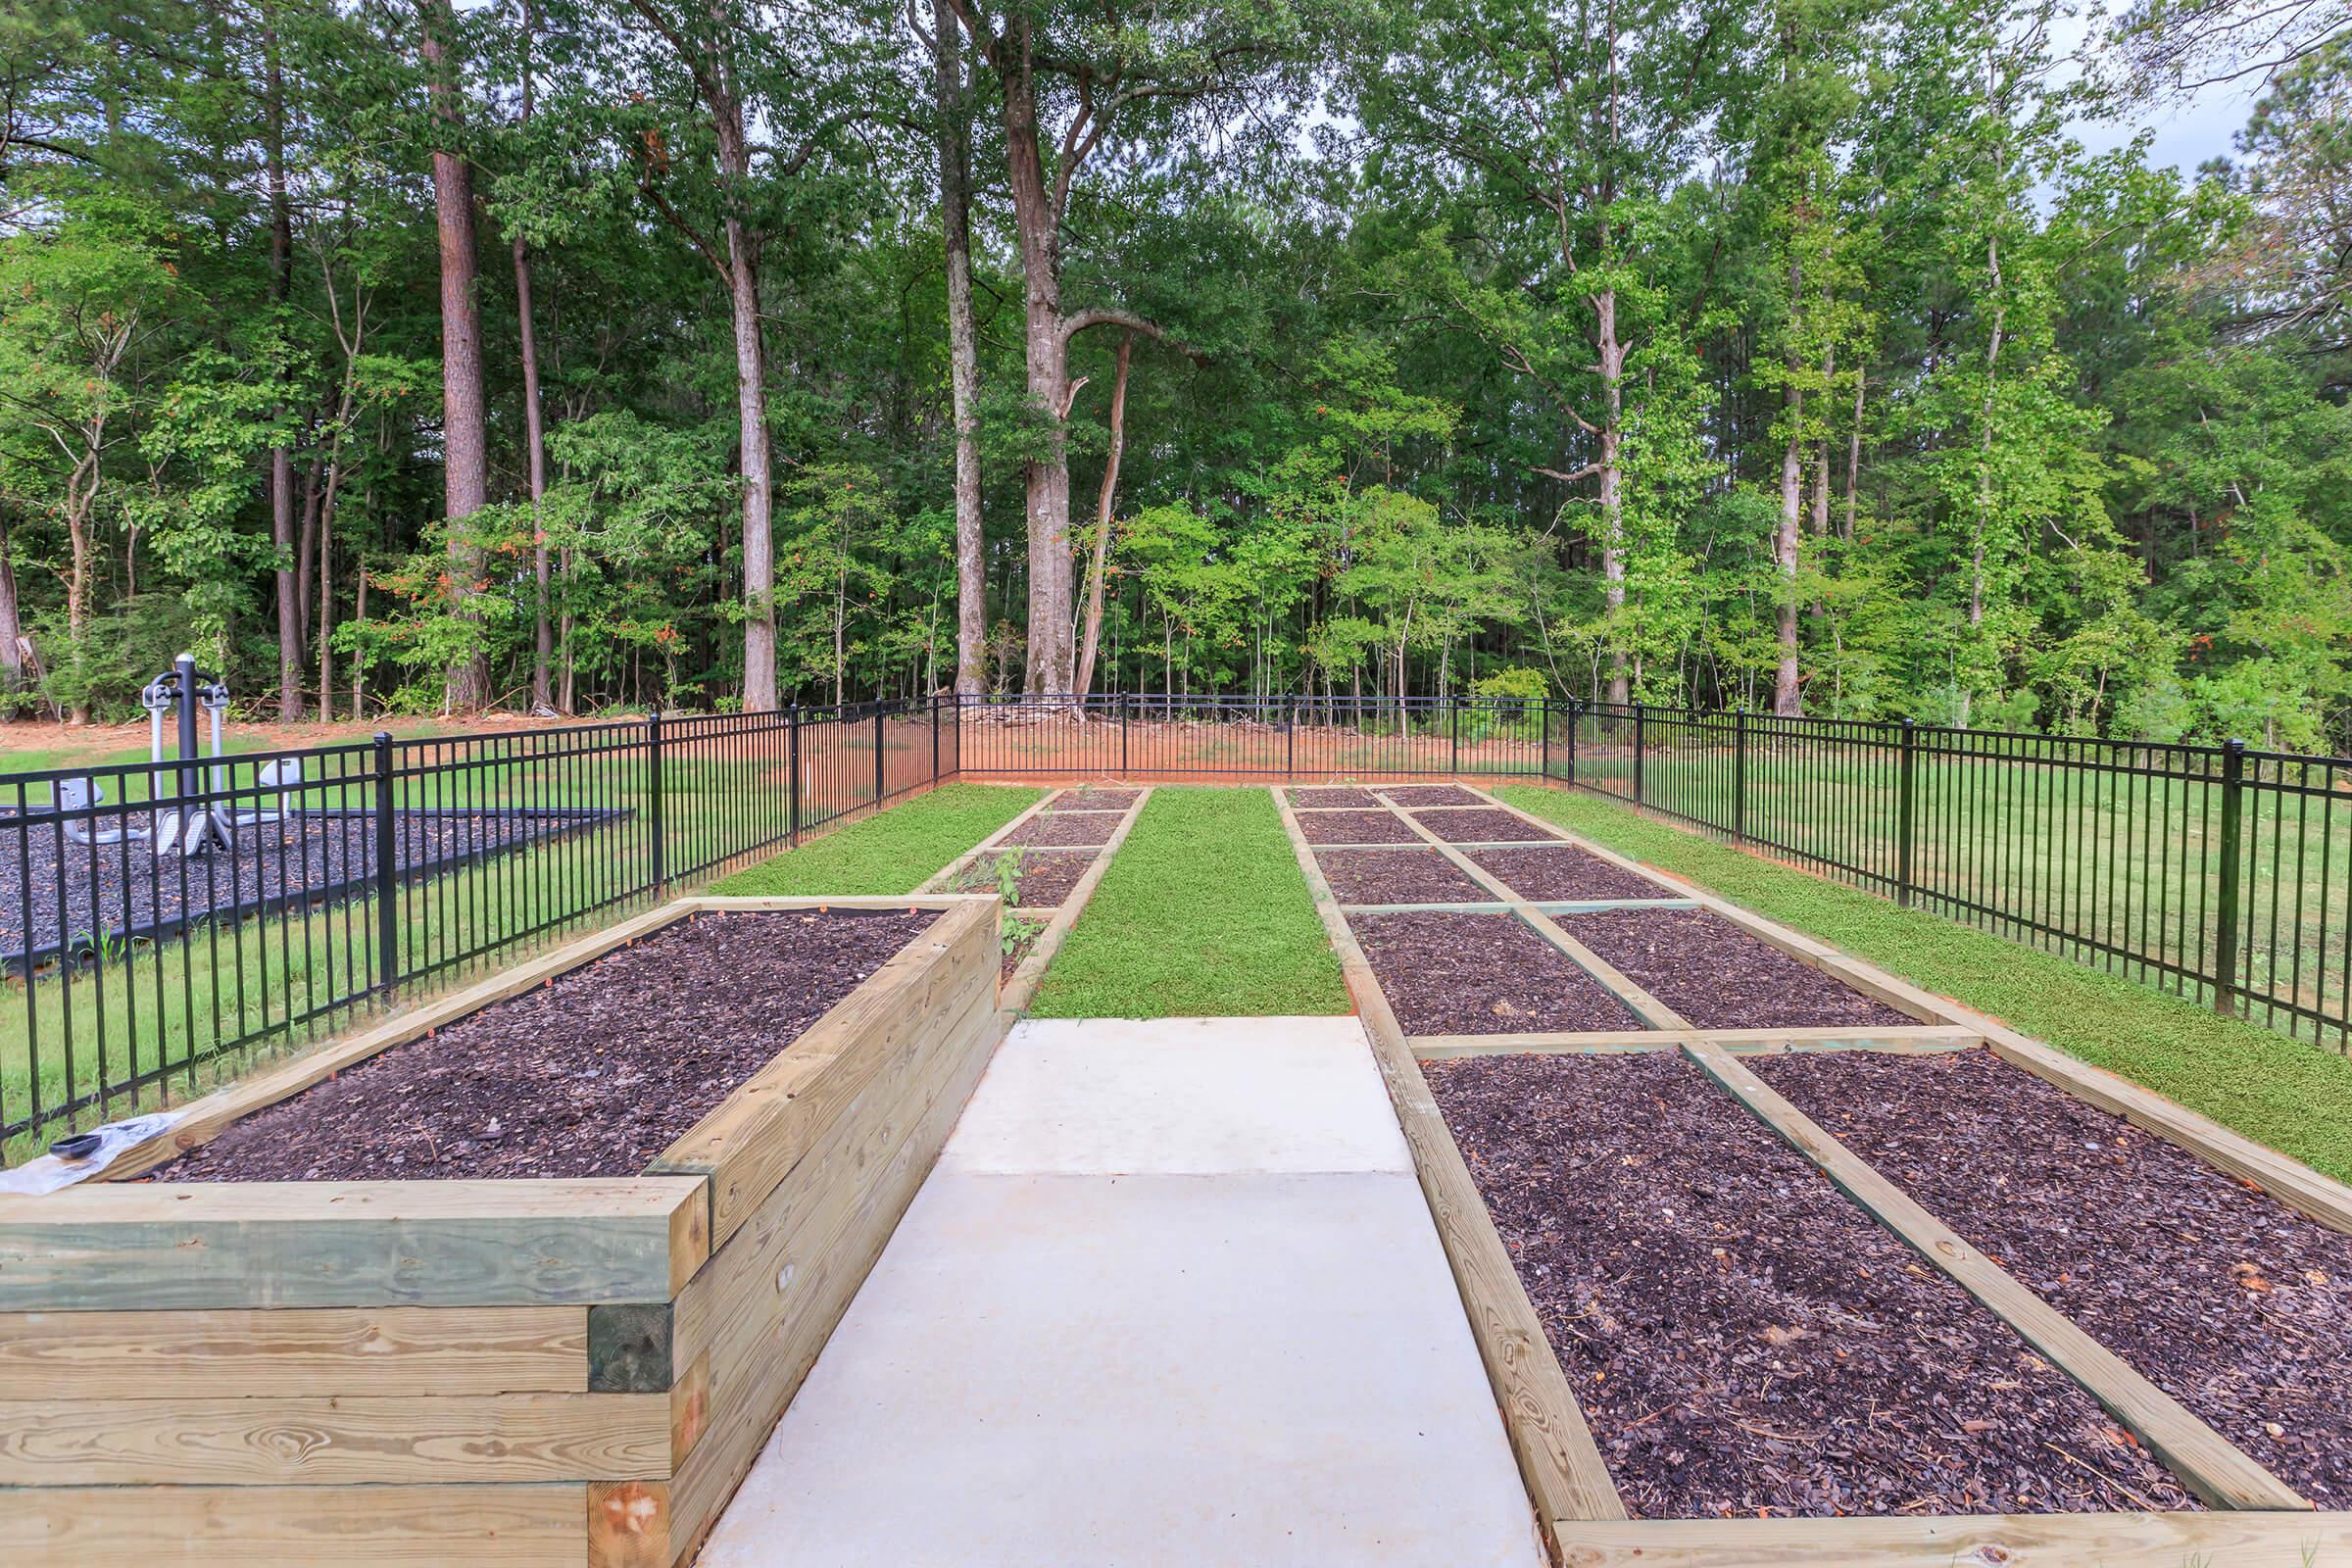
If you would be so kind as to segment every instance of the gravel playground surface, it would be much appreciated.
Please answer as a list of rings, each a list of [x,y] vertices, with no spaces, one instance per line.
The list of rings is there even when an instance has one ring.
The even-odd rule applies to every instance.
[[[1494,896],[1435,850],[1401,850],[1390,851],[1327,851],[1316,858],[1337,898],[1344,905],[1496,902]]]
[[[1642,1022],[1584,969],[1511,914],[1419,911],[1350,916],[1349,923],[1406,1035],[1497,1034],[1642,1029]]]
[[[1673,890],[1576,847],[1566,846],[1478,850],[1465,852],[1475,863],[1512,888],[1522,899],[1533,902],[1620,899],[1663,899],[1677,896]]]
[[[1642,1518],[2016,1513],[2194,1507],[2194,1502],[2082,1391],[1946,1277],[1934,1271],[1678,1053],[1624,1056],[1482,1056],[1428,1063],[1422,1069],[1485,1199],[1631,1512]]]
[[[2352,1238],[2322,1227],[2175,1147],[1980,1050],[1939,1056],[1904,1057],[1863,1051],[1755,1059],[1748,1064],[1788,1099],[2110,1348],[2322,1508],[2352,1508]]]
[[[157,1182],[633,1176],[938,918],[935,912],[881,913],[710,912],[678,922],[535,989],[354,1065],[298,1096],[240,1119],[214,1141],[150,1173]]]
[[[1556,916],[1567,932],[1698,1028],[1911,1025],[1919,1020],[1799,962],[1708,910],[1695,909],[1621,909]]]

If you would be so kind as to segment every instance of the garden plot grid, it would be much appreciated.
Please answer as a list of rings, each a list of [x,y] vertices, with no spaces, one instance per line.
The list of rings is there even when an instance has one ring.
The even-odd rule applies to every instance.
[[[1376,785],[1274,792],[1386,1074],[1532,1496],[1556,1554],[1567,1563],[2352,1562],[2351,1191],[2130,1085],[1468,788]]]

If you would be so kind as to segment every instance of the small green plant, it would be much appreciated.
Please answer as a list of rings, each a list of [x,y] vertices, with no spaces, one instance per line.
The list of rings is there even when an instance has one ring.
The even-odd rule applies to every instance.
[[[1021,858],[1018,851],[1009,850],[1001,854],[993,864],[992,871],[998,890],[1007,909],[1019,908],[1020,862]]]
[[[1008,915],[1003,926],[1003,956],[1009,959],[1027,943],[1033,940],[1045,930],[1045,922],[1016,918]]]

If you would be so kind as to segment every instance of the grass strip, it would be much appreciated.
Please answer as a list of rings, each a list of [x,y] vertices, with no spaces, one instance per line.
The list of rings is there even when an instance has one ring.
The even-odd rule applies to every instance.
[[[1348,1013],[1352,1007],[1340,970],[1271,798],[1263,788],[1163,787],[1154,793],[1047,974],[1030,1011],[1040,1017],[1260,1016]]]
[[[2352,1059],[2163,994],[2125,978],[1744,852],[1596,797],[1531,786],[1507,786],[1494,792],[1511,804],[1640,859],[1694,880],[1731,902],[1818,937],[1937,994],[1948,996],[2094,1065],[2111,1070],[2338,1179],[2352,1179]]]
[[[720,881],[710,891],[720,895],[775,897],[896,895],[908,893],[1041,798],[1042,789],[955,783],[946,785],[778,855]]]

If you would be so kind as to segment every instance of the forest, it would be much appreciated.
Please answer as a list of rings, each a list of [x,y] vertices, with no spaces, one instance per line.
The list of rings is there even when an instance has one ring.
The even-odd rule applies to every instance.
[[[75,721],[135,716],[139,685],[185,646],[266,717],[743,709],[940,692],[1580,696],[1819,715],[2343,750],[2352,744],[2352,10],[2341,1],[2161,0],[2082,18],[2048,0],[15,0],[0,15],[0,706]],[[2216,83],[2255,83],[2246,122],[2194,169],[2157,166],[2145,132],[2090,152],[2084,125],[2134,126]]]

